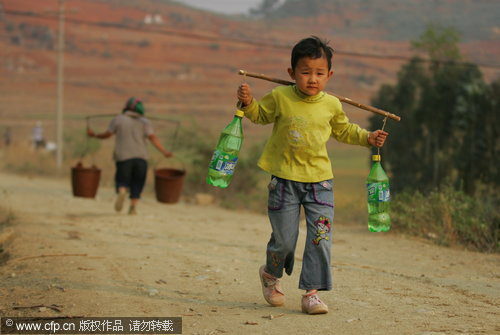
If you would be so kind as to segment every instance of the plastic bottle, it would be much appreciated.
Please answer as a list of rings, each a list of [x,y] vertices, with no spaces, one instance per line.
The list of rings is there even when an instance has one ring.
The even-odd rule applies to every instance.
[[[380,155],[373,155],[372,158],[373,163],[369,174],[367,178],[368,208],[368,227],[371,232],[385,232],[390,230],[389,204],[390,198],[389,181],[387,176],[380,163],[381,158]]]
[[[208,184],[222,188],[228,187],[233,177],[238,158],[238,155],[243,141],[242,120],[244,114],[241,110],[237,110],[233,119],[224,129],[221,134],[216,148],[209,165],[208,174],[206,180]]]

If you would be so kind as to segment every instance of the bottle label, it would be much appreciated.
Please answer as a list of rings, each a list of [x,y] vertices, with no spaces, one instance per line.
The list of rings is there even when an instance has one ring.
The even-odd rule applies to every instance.
[[[378,182],[374,183],[367,183],[368,197],[368,201],[371,202],[386,202],[390,200],[390,196],[389,183],[387,182]]]
[[[210,163],[209,168],[213,169],[223,174],[229,175],[233,175],[234,171],[238,158],[237,156],[229,154],[219,150],[215,150]]]

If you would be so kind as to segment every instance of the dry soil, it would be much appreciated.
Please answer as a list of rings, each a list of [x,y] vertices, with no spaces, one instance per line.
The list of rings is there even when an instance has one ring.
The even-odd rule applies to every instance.
[[[313,316],[302,314],[299,308],[301,293],[297,288],[304,241],[303,229],[298,243],[296,266],[293,276],[283,278],[287,301],[284,307],[272,308],[263,301],[257,272],[265,257],[265,246],[270,234],[270,227],[266,216],[226,210],[213,206],[199,206],[184,201],[174,205],[158,204],[151,194],[146,194],[136,216],[113,213],[113,189],[101,188],[95,200],[72,197],[69,181],[26,177],[0,173],[1,206],[14,214],[15,238],[8,250],[11,258],[0,266],[0,316],[25,316],[46,317],[69,316],[142,316],[183,317],[183,334],[398,334],[436,335],[441,334],[499,334],[500,256],[447,248],[392,233],[384,234],[369,233],[364,227],[349,225],[335,225],[332,258],[335,290],[320,295],[330,308],[329,314]],[[18,308],[39,305],[59,305],[60,312],[46,307]]]

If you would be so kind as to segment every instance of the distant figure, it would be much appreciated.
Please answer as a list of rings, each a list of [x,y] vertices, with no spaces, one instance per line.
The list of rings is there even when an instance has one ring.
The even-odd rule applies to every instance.
[[[172,156],[172,153],[164,149],[158,137],[153,133],[153,129],[149,120],[144,117],[144,108],[142,102],[132,96],[127,102],[120,115],[114,117],[109,125],[108,130],[103,133],[97,134],[88,127],[87,132],[88,137],[95,137],[99,139],[106,139],[116,134],[115,148],[113,157],[116,163],[116,172],[115,177],[116,191],[118,195],[115,204],[115,209],[118,213],[122,208],[128,191],[131,202],[129,209],[129,214],[136,214],[136,206],[140,198],[146,179],[148,166],[147,165],[148,154],[146,138],[167,158]]]
[[[4,141],[5,148],[6,147],[10,146],[12,140],[11,127],[6,127],[4,131],[3,137]]]
[[[42,123],[41,121],[37,121],[35,126],[32,130],[32,135],[33,145],[36,151],[40,148],[44,148],[45,146],[45,139],[44,139]]]

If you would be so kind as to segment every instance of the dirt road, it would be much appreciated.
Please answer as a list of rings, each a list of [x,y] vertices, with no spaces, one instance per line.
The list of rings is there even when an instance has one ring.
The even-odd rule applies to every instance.
[[[270,227],[265,216],[229,211],[212,206],[200,206],[184,203],[173,205],[159,204],[148,194],[142,202],[137,216],[112,213],[113,189],[100,188],[96,201],[71,197],[69,181],[22,177],[0,173],[0,206],[14,212],[16,237],[9,250],[11,259],[0,267],[0,316],[144,316],[183,317],[183,334],[398,334],[436,335],[441,334],[500,334],[500,256],[449,249],[394,234],[376,234],[367,232],[364,227],[336,225],[334,229],[333,256],[334,290],[320,295],[330,308],[330,314],[314,316],[303,315],[299,308],[301,291],[297,289],[304,239],[303,230],[299,240],[295,273],[283,280],[287,303],[283,308],[269,308],[261,296],[257,272],[264,259]],[[15,306],[54,305],[60,306],[60,312],[47,308],[14,309]],[[80,253],[85,256],[67,256]]]

